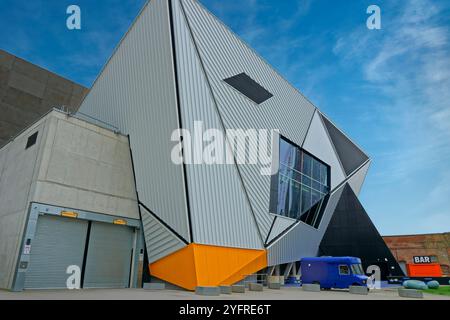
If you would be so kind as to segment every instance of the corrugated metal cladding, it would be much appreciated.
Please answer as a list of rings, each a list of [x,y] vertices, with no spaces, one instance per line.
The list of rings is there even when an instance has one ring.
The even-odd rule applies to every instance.
[[[322,119],[332,141],[340,160],[348,177],[350,175],[370,158],[328,119],[322,114],[321,115]]]
[[[82,267],[83,263],[85,244],[88,226],[88,222],[83,220],[63,218],[50,216],[42,216],[38,218],[36,234],[32,244],[29,267],[26,274],[24,287],[29,289],[52,288],[68,288],[66,283],[68,276],[66,272],[68,266],[74,265]]]
[[[145,209],[141,205],[142,222],[144,231],[144,235],[146,244],[149,263],[152,263],[168,255],[185,247],[186,245],[183,241],[178,238],[175,234],[162,224]]]
[[[79,111],[118,127],[123,133],[130,134],[136,175],[136,180],[140,201],[144,204],[186,239],[190,238],[182,167],[173,164],[170,157],[173,146],[170,142],[172,132],[179,127],[178,120],[168,6],[167,0],[153,0],[148,3],[122,41],[94,84],[92,89],[82,104]]]
[[[195,243],[232,247],[263,249],[263,242],[258,233],[258,229],[235,164],[228,165],[218,164],[186,165],[186,173],[193,232],[193,239]],[[223,135],[224,131],[197,53],[183,14],[178,1],[174,1],[173,5],[177,60],[177,65],[182,122],[183,127],[194,133],[194,121],[203,121],[203,130],[218,129]]]
[[[92,222],[90,234],[89,247],[86,259],[85,275],[83,284],[83,288],[127,288],[130,284],[130,276],[133,252],[135,233],[134,229],[130,227],[98,222]]]
[[[217,102],[221,116],[227,129],[280,129],[281,134],[298,144],[302,145],[315,109],[313,105],[275,71],[258,55],[244,43],[240,39],[196,1],[188,0],[181,0],[189,24],[191,28],[194,40],[199,49],[200,57],[205,67],[207,78],[211,85],[214,97]],[[256,216],[263,238],[268,234],[273,218],[269,213],[270,177],[261,175],[260,171],[261,165],[240,166],[242,175],[244,185],[249,195],[251,204]],[[222,80],[246,72],[246,74],[275,96],[258,105]]]
[[[331,191],[344,181],[346,177],[332,143],[328,135],[320,116],[319,112],[316,112],[304,143],[303,148],[326,163],[331,166]]]
[[[294,227],[268,247],[268,265],[270,266],[299,261],[302,257],[315,256],[318,254],[318,249],[332,216],[340,199],[345,186],[345,184],[331,194],[331,195],[321,223],[318,230],[310,226],[300,222]]]
[[[297,220],[292,219],[287,217],[279,216],[277,216],[276,220],[275,220],[271,231],[267,240],[267,243],[269,243],[274,239],[293,225],[297,223]]]
[[[358,197],[359,193],[360,194],[363,184],[368,172],[371,163],[369,161],[351,177],[348,181],[348,183]]]

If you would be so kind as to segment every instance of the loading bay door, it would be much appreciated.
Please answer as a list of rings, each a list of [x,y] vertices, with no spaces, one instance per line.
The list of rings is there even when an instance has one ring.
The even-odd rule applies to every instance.
[[[70,275],[66,273],[67,267],[73,265],[79,266],[81,270],[81,287],[86,288],[124,288],[129,287],[134,243],[134,228],[106,223],[66,218],[62,217],[44,215],[38,218],[36,234],[31,247],[29,268],[26,273],[24,289],[67,289],[66,281]]]

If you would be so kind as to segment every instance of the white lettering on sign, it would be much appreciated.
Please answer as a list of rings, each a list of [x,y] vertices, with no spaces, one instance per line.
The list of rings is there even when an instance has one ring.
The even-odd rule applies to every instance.
[[[413,262],[416,264],[427,264],[431,263],[431,260],[429,256],[417,256],[413,257]]]
[[[25,255],[29,255],[31,251],[31,245],[25,245],[24,247],[23,254]]]

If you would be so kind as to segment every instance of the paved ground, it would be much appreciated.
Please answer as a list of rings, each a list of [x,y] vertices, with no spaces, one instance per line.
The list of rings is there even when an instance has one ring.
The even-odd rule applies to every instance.
[[[244,294],[222,295],[219,297],[206,297],[198,296],[191,292],[171,290],[157,291],[148,291],[141,289],[98,289],[71,291],[67,290],[30,290],[18,293],[4,291],[0,291],[0,300],[21,299],[33,300],[37,299],[42,300],[80,300],[84,299],[89,300],[181,300],[202,300],[206,299],[215,300],[405,300],[398,296],[397,290],[393,288],[371,291],[368,296],[352,295],[345,291],[336,290],[330,291],[323,291],[319,293],[309,292],[305,292],[298,288],[289,287],[278,290],[272,290],[266,289],[262,292],[250,292],[248,291]],[[429,300],[450,300],[450,297],[434,295],[424,294],[424,299]]]

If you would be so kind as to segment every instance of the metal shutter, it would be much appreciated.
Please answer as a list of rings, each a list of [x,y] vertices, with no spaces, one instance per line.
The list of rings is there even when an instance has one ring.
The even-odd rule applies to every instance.
[[[35,237],[31,244],[30,261],[29,267],[26,274],[24,287],[29,289],[46,288],[66,288],[66,281],[69,276],[66,272],[68,266],[75,265],[82,267],[88,222],[84,221],[59,217],[45,216],[40,216],[38,219],[36,233]]]
[[[129,282],[131,266],[134,235],[134,229],[129,227],[110,224],[96,222],[92,222],[84,279],[84,288],[125,288],[129,287]]]

